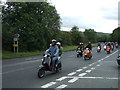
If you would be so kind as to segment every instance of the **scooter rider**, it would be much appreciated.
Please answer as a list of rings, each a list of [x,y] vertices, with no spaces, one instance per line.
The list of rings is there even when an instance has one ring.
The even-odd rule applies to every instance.
[[[58,60],[59,53],[59,49],[57,45],[56,46],[57,41],[54,39],[53,38],[51,45],[48,50],[47,49],[45,53],[50,53],[52,58],[52,70],[55,70],[55,64],[56,60]]]
[[[101,46],[100,41],[97,46],[98,48],[99,46],[101,51]]]
[[[90,52],[92,50],[92,46],[90,41],[89,41],[87,46],[84,48],[88,48]]]
[[[60,42],[57,42],[56,45],[58,46],[59,50],[59,56],[57,61],[56,62],[56,67],[58,64],[59,60],[60,60],[62,55],[63,47],[62,47]]]
[[[84,47],[83,43],[79,43],[79,45],[76,50],[77,52],[79,49],[79,47],[81,51],[84,51]]]

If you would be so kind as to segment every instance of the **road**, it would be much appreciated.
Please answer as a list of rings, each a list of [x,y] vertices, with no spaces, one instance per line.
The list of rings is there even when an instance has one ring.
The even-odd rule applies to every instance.
[[[120,68],[117,63],[116,61],[117,53],[118,50],[116,49],[110,54],[105,54],[107,53],[103,50],[99,53],[96,52],[96,47],[94,47],[92,52],[93,54],[93,58],[90,60],[85,61],[83,58],[77,58],[76,55],[76,51],[64,52],[61,60],[62,62],[62,71],[58,73],[55,73],[47,72],[45,77],[40,79],[37,76],[38,66],[41,65],[41,60],[42,56],[37,56],[33,57],[7,60],[3,60],[3,66],[2,71],[3,69],[2,78],[2,82],[3,88],[120,88]]]

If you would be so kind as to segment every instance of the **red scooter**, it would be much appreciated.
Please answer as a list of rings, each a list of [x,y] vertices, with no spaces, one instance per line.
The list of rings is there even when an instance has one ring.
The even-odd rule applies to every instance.
[[[109,46],[107,46],[106,50],[107,54],[110,54],[110,50],[111,50]]]

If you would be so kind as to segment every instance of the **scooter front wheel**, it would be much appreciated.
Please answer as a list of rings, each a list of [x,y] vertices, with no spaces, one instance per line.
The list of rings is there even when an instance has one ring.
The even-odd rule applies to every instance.
[[[42,69],[39,69],[38,73],[38,77],[41,78],[45,76],[45,70],[41,68]]]

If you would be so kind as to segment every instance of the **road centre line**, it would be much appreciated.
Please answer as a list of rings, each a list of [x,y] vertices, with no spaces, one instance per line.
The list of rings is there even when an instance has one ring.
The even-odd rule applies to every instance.
[[[88,67],[83,67],[83,69],[86,69]]]
[[[51,82],[47,84],[46,84],[40,87],[43,88],[47,88],[57,83],[55,82]]]
[[[77,69],[79,70],[75,70],[78,72],[82,71],[84,69]]]
[[[77,77],[75,77],[67,82],[72,83],[78,80],[80,78]]]
[[[64,76],[58,79],[55,80],[57,81],[61,81],[67,78],[68,77]]]
[[[82,73],[77,76],[79,76],[83,77],[84,76],[88,73]]]
[[[71,72],[73,73],[69,73],[68,75],[73,75],[77,73],[75,72]]]
[[[86,70],[87,73],[89,73],[93,70]]]
[[[101,66],[99,64],[95,66]]]
[[[68,86],[68,85],[63,84],[57,87],[58,88],[64,88]]]

